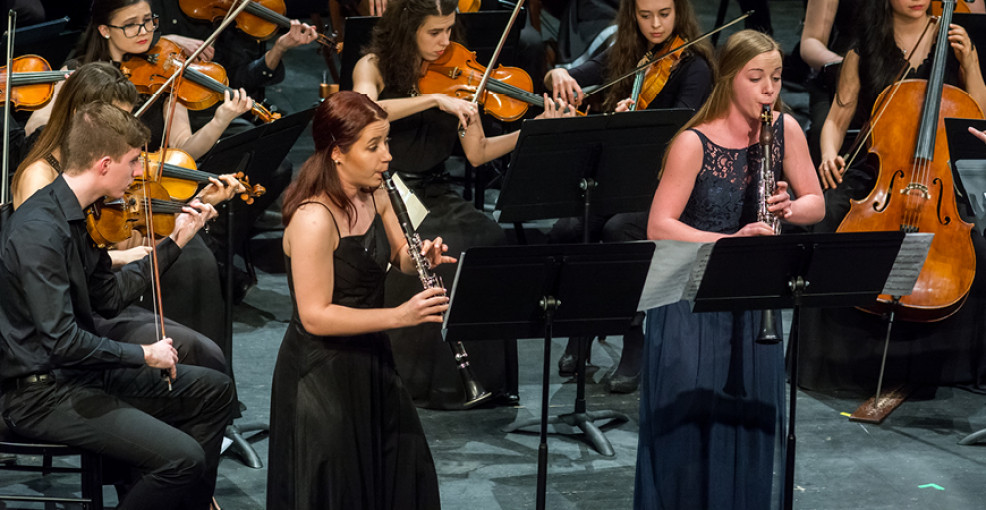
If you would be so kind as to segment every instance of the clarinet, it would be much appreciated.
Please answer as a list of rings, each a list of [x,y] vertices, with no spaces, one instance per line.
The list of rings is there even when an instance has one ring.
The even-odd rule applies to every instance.
[[[776,187],[772,156],[773,136],[772,105],[763,105],[761,116],[761,128],[759,140],[762,156],[758,179],[758,221],[765,223],[773,229],[775,235],[780,234],[781,226],[779,218],[768,210],[767,199],[773,195]],[[775,326],[775,309],[762,310],[760,331],[755,342],[765,344],[775,344],[783,340]]]
[[[763,105],[761,116],[761,130],[759,139],[762,155],[762,162],[760,166],[758,189],[758,221],[764,222],[773,229],[775,236],[781,232],[781,224],[779,218],[768,210],[767,200],[774,194],[776,186],[772,157],[773,135],[772,109],[771,105]]]
[[[422,242],[419,235],[415,231],[404,203],[389,171],[383,171],[384,185],[387,191],[396,215],[408,244],[408,249],[420,281],[425,289],[439,288],[444,289],[441,277],[431,271],[431,263],[421,254]],[[466,399],[463,407],[470,408],[490,399],[493,395],[484,389],[471,370],[468,354],[462,342],[457,340],[448,342],[453,354],[464,387]]]

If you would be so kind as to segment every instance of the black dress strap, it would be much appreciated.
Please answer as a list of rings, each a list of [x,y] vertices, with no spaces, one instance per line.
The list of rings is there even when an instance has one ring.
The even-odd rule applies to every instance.
[[[321,202],[315,201],[307,201],[300,204],[299,203],[299,207],[306,204],[313,203],[323,206],[327,211],[329,213],[332,220],[337,231],[337,235],[341,241],[342,237],[341,232],[330,208],[325,204]]]
[[[58,173],[61,174],[62,170],[59,161],[50,153],[44,157],[45,161]]]

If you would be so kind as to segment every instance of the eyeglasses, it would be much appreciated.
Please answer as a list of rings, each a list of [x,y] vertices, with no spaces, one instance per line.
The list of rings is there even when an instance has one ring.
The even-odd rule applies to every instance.
[[[120,26],[111,25],[107,24],[106,26],[113,28],[121,29],[125,37],[129,38],[133,38],[138,36],[143,28],[146,33],[153,33],[159,28],[159,16],[155,14],[141,23],[132,23]]]

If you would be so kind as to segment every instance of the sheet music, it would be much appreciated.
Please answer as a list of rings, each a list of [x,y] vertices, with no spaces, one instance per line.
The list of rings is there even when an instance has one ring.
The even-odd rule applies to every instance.
[[[912,292],[930,248],[934,233],[908,233],[903,240],[893,267],[888,277],[882,293],[894,296],[908,295]]]
[[[692,297],[696,292],[714,243],[699,243],[680,241],[665,240],[653,242],[656,244],[652,260],[638,305],[637,310],[642,311],[676,302],[688,298],[689,287],[696,287],[691,292]]]
[[[396,172],[391,175],[408,212],[409,216],[415,231],[427,215],[429,211],[423,205],[419,199],[414,195]]]

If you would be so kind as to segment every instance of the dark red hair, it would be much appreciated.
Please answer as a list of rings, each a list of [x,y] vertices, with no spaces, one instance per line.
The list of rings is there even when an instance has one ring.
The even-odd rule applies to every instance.
[[[370,124],[387,118],[387,113],[365,95],[351,91],[341,91],[328,97],[317,108],[314,115],[312,129],[316,152],[305,161],[300,170],[298,175],[284,192],[282,211],[284,226],[288,225],[294,213],[301,204],[325,193],[336,206],[345,211],[350,225],[355,224],[356,208],[345,194],[334,162],[331,157],[332,151],[337,146],[343,153],[347,153],[360,136],[363,129]]]

